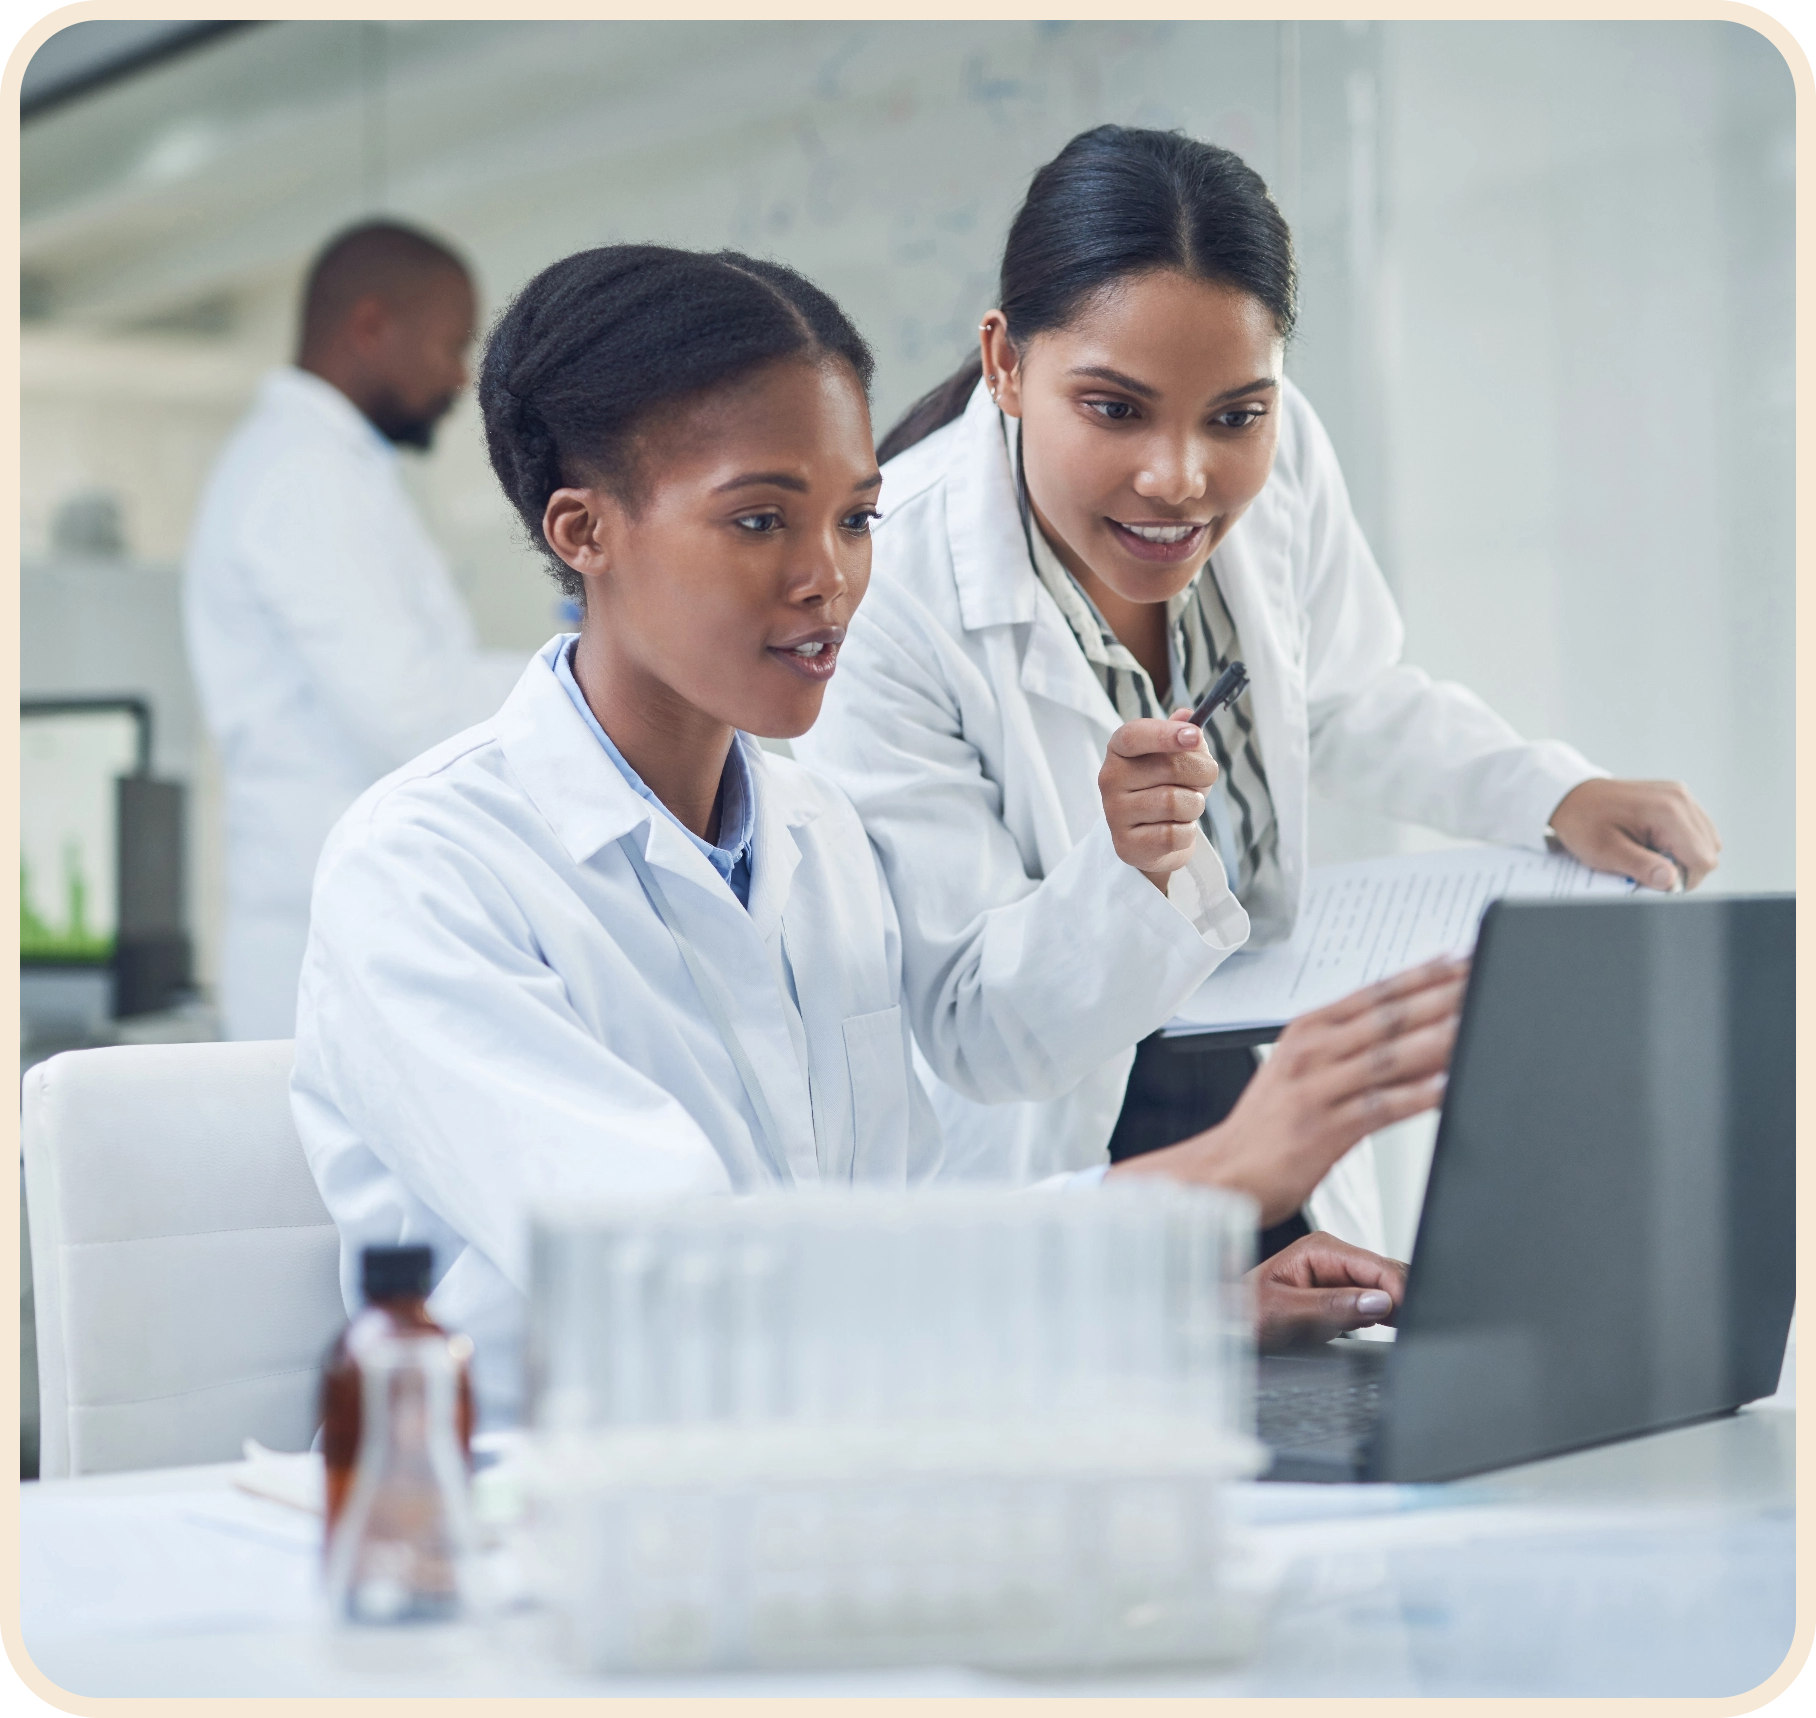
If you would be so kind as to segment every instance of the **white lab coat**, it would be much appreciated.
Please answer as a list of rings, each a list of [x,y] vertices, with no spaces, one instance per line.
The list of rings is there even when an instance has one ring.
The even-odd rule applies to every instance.
[[[401,482],[398,454],[335,387],[299,369],[282,368],[263,380],[254,408],[227,443],[206,487],[188,554],[184,593],[186,640],[202,708],[222,759],[225,801],[227,910],[220,985],[224,1026],[233,1038],[290,1037],[313,871],[326,833],[359,794],[388,771],[496,709],[523,668],[526,653],[482,651],[450,574]]]
[[[366,793],[333,832],[321,858],[299,1003],[292,1109],[314,1175],[343,1239],[343,1292],[353,1307],[362,1246],[426,1242],[437,1252],[436,1314],[477,1342],[476,1381],[488,1424],[514,1418],[528,1215],[538,1202],[755,1189],[775,1184],[762,1159],[756,1111],[669,932],[642,888],[619,837],[636,842],[711,978],[766,1095],[794,1181],[907,1186],[938,1171],[939,1129],[918,1079],[900,993],[900,940],[892,904],[860,821],[841,793],[799,765],[745,743],[757,794],[749,910],[674,822],[634,792],[576,711],[552,670],[557,639],[532,662],[497,716],[431,751]]]
[[[1046,1022],[1090,1005],[1074,974],[1114,955],[1075,884],[1108,847],[1096,776],[1119,718],[1057,607],[1030,567],[999,415],[981,384],[961,418],[891,461],[885,471],[870,590],[854,621],[818,723],[793,750],[846,789],[879,851],[903,923],[904,979],[916,1033],[934,1068],[964,1046],[967,984]],[[1277,458],[1266,486],[1214,556],[1220,585],[1239,629],[1276,816],[1286,888],[1296,902],[1304,889],[1309,785],[1463,836],[1536,846],[1562,794],[1597,771],[1568,745],[1526,742],[1470,692],[1401,663],[1402,622],[1352,513],[1334,451],[1306,400],[1289,382],[1282,390]],[[1141,1030],[1124,1017],[1098,1013],[1094,1041],[1074,1030],[1072,1079],[1044,1101],[1007,1106],[977,1101],[1002,1095],[934,1079],[950,1170],[1013,1168],[1027,1179],[1103,1161]],[[1313,1198],[1313,1219],[1360,1244],[1381,1244],[1380,1204],[1366,1149],[1351,1154]],[[1154,1025],[1191,992],[1185,974],[1154,971]]]

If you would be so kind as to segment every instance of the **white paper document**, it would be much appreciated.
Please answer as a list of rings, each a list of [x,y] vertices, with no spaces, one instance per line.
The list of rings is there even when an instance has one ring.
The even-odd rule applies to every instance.
[[[1628,879],[1592,871],[1567,856],[1503,847],[1473,847],[1318,867],[1310,873],[1304,906],[1292,937],[1282,944],[1230,956],[1165,1027],[1167,1035],[1264,1030],[1280,1026],[1300,1014],[1335,1001],[1372,982],[1444,954],[1465,954],[1473,948],[1481,916],[1491,902],[1502,897],[1565,899],[1629,894],[1634,886]]]

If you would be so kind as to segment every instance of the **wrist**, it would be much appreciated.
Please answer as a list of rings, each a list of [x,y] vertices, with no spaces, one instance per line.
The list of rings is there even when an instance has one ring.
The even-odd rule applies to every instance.
[[[1201,1134],[1173,1144],[1126,1158],[1111,1164],[1105,1178],[1153,1177],[1157,1176],[1187,1184],[1216,1184],[1209,1180],[1198,1148],[1207,1135]]]
[[[1616,785],[1609,775],[1598,773],[1585,776],[1575,781],[1558,796],[1545,820],[1545,833],[1567,847],[1567,828],[1584,816],[1593,817],[1595,804],[1607,786]]]
[[[1239,1152],[1226,1121],[1173,1144],[1126,1158],[1112,1165],[1107,1175],[1160,1176],[1191,1185],[1216,1186],[1245,1192],[1235,1160]]]

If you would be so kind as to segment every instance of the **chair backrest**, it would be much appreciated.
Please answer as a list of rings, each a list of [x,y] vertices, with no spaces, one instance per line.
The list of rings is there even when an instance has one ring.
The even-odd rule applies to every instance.
[[[30,1070],[24,1086],[23,1137],[40,1383],[40,1473],[46,1477],[237,1459],[248,1435],[275,1449],[306,1449],[314,1433],[319,1362],[343,1319],[337,1232],[317,1192],[292,1123],[288,1091],[292,1045],[272,1042],[117,1047],[60,1054]]]

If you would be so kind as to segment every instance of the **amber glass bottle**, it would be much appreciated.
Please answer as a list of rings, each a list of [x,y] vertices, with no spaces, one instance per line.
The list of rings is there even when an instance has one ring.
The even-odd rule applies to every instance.
[[[361,1347],[377,1338],[415,1333],[449,1335],[430,1317],[425,1303],[431,1286],[433,1255],[428,1246],[367,1247],[361,1255],[361,1287],[366,1304],[338,1336],[324,1361],[321,1403],[326,1494],[326,1538],[331,1536],[350,1489],[361,1438],[362,1381],[359,1360]],[[456,1429],[462,1454],[469,1460],[473,1410],[466,1340],[450,1337],[461,1348]]]

